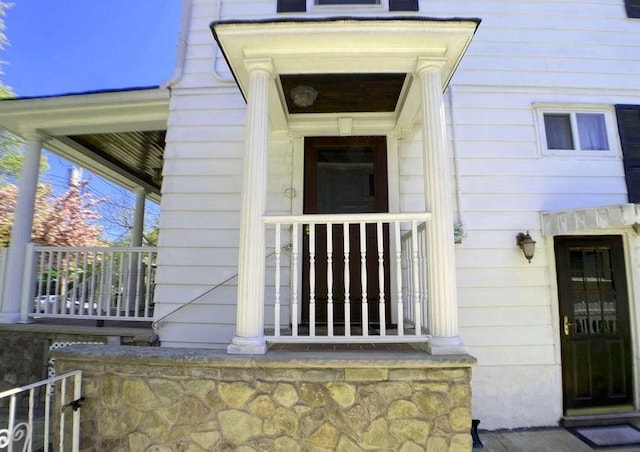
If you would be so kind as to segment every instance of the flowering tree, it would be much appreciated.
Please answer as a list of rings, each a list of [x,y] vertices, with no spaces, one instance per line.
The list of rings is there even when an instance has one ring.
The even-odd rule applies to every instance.
[[[36,196],[34,217],[32,233],[32,240],[38,244],[48,246],[98,246],[102,245],[100,238],[103,229],[95,222],[101,218],[94,208],[105,200],[95,199],[88,193],[83,191],[86,181],[75,187],[71,187],[64,193],[58,196],[53,196],[51,192],[51,186],[46,184],[39,185]],[[0,246],[7,246],[13,221],[18,189],[16,185],[8,183],[0,186]]]

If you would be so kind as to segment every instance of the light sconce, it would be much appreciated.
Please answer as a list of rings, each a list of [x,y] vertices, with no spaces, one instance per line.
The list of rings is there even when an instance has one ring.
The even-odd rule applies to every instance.
[[[299,85],[290,90],[290,94],[294,104],[299,107],[309,107],[313,105],[318,95],[318,91],[314,88],[310,86],[304,85]]]
[[[517,241],[517,245],[521,248],[523,253],[525,257],[528,261],[530,263],[535,253],[535,246],[536,242],[531,237],[528,230],[526,234],[521,232],[516,236]]]

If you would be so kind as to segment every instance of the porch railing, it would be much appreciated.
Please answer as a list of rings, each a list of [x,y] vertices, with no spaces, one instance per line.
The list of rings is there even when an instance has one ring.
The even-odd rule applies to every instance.
[[[123,320],[153,320],[153,292],[155,284],[155,265],[157,249],[149,247],[112,248],[72,247],[47,247],[30,244],[28,248],[23,286],[22,318],[37,317],[80,318]]]
[[[0,392],[0,449],[7,452],[41,450],[45,452],[54,450],[61,451],[79,451],[80,405],[82,399],[81,386],[82,372],[78,370],[22,387]]]
[[[280,216],[264,217],[268,252],[272,257],[267,261],[265,297],[265,333],[269,342],[401,342],[424,341],[430,338],[425,328],[428,316],[426,290],[426,224],[431,217],[430,213],[372,214]]]

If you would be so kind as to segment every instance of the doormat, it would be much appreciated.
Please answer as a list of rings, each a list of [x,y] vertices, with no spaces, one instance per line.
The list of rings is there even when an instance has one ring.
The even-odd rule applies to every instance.
[[[633,426],[628,424],[603,426],[589,427],[578,427],[566,428],[572,433],[588,445],[594,448],[625,447],[623,446],[640,446],[640,430]]]

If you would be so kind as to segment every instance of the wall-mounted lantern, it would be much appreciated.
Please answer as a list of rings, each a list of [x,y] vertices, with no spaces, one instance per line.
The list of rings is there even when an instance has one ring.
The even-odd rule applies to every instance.
[[[523,253],[525,257],[528,261],[530,263],[535,253],[535,246],[536,242],[531,237],[528,230],[525,234],[521,232],[516,236],[517,241],[517,245],[521,248]]]

